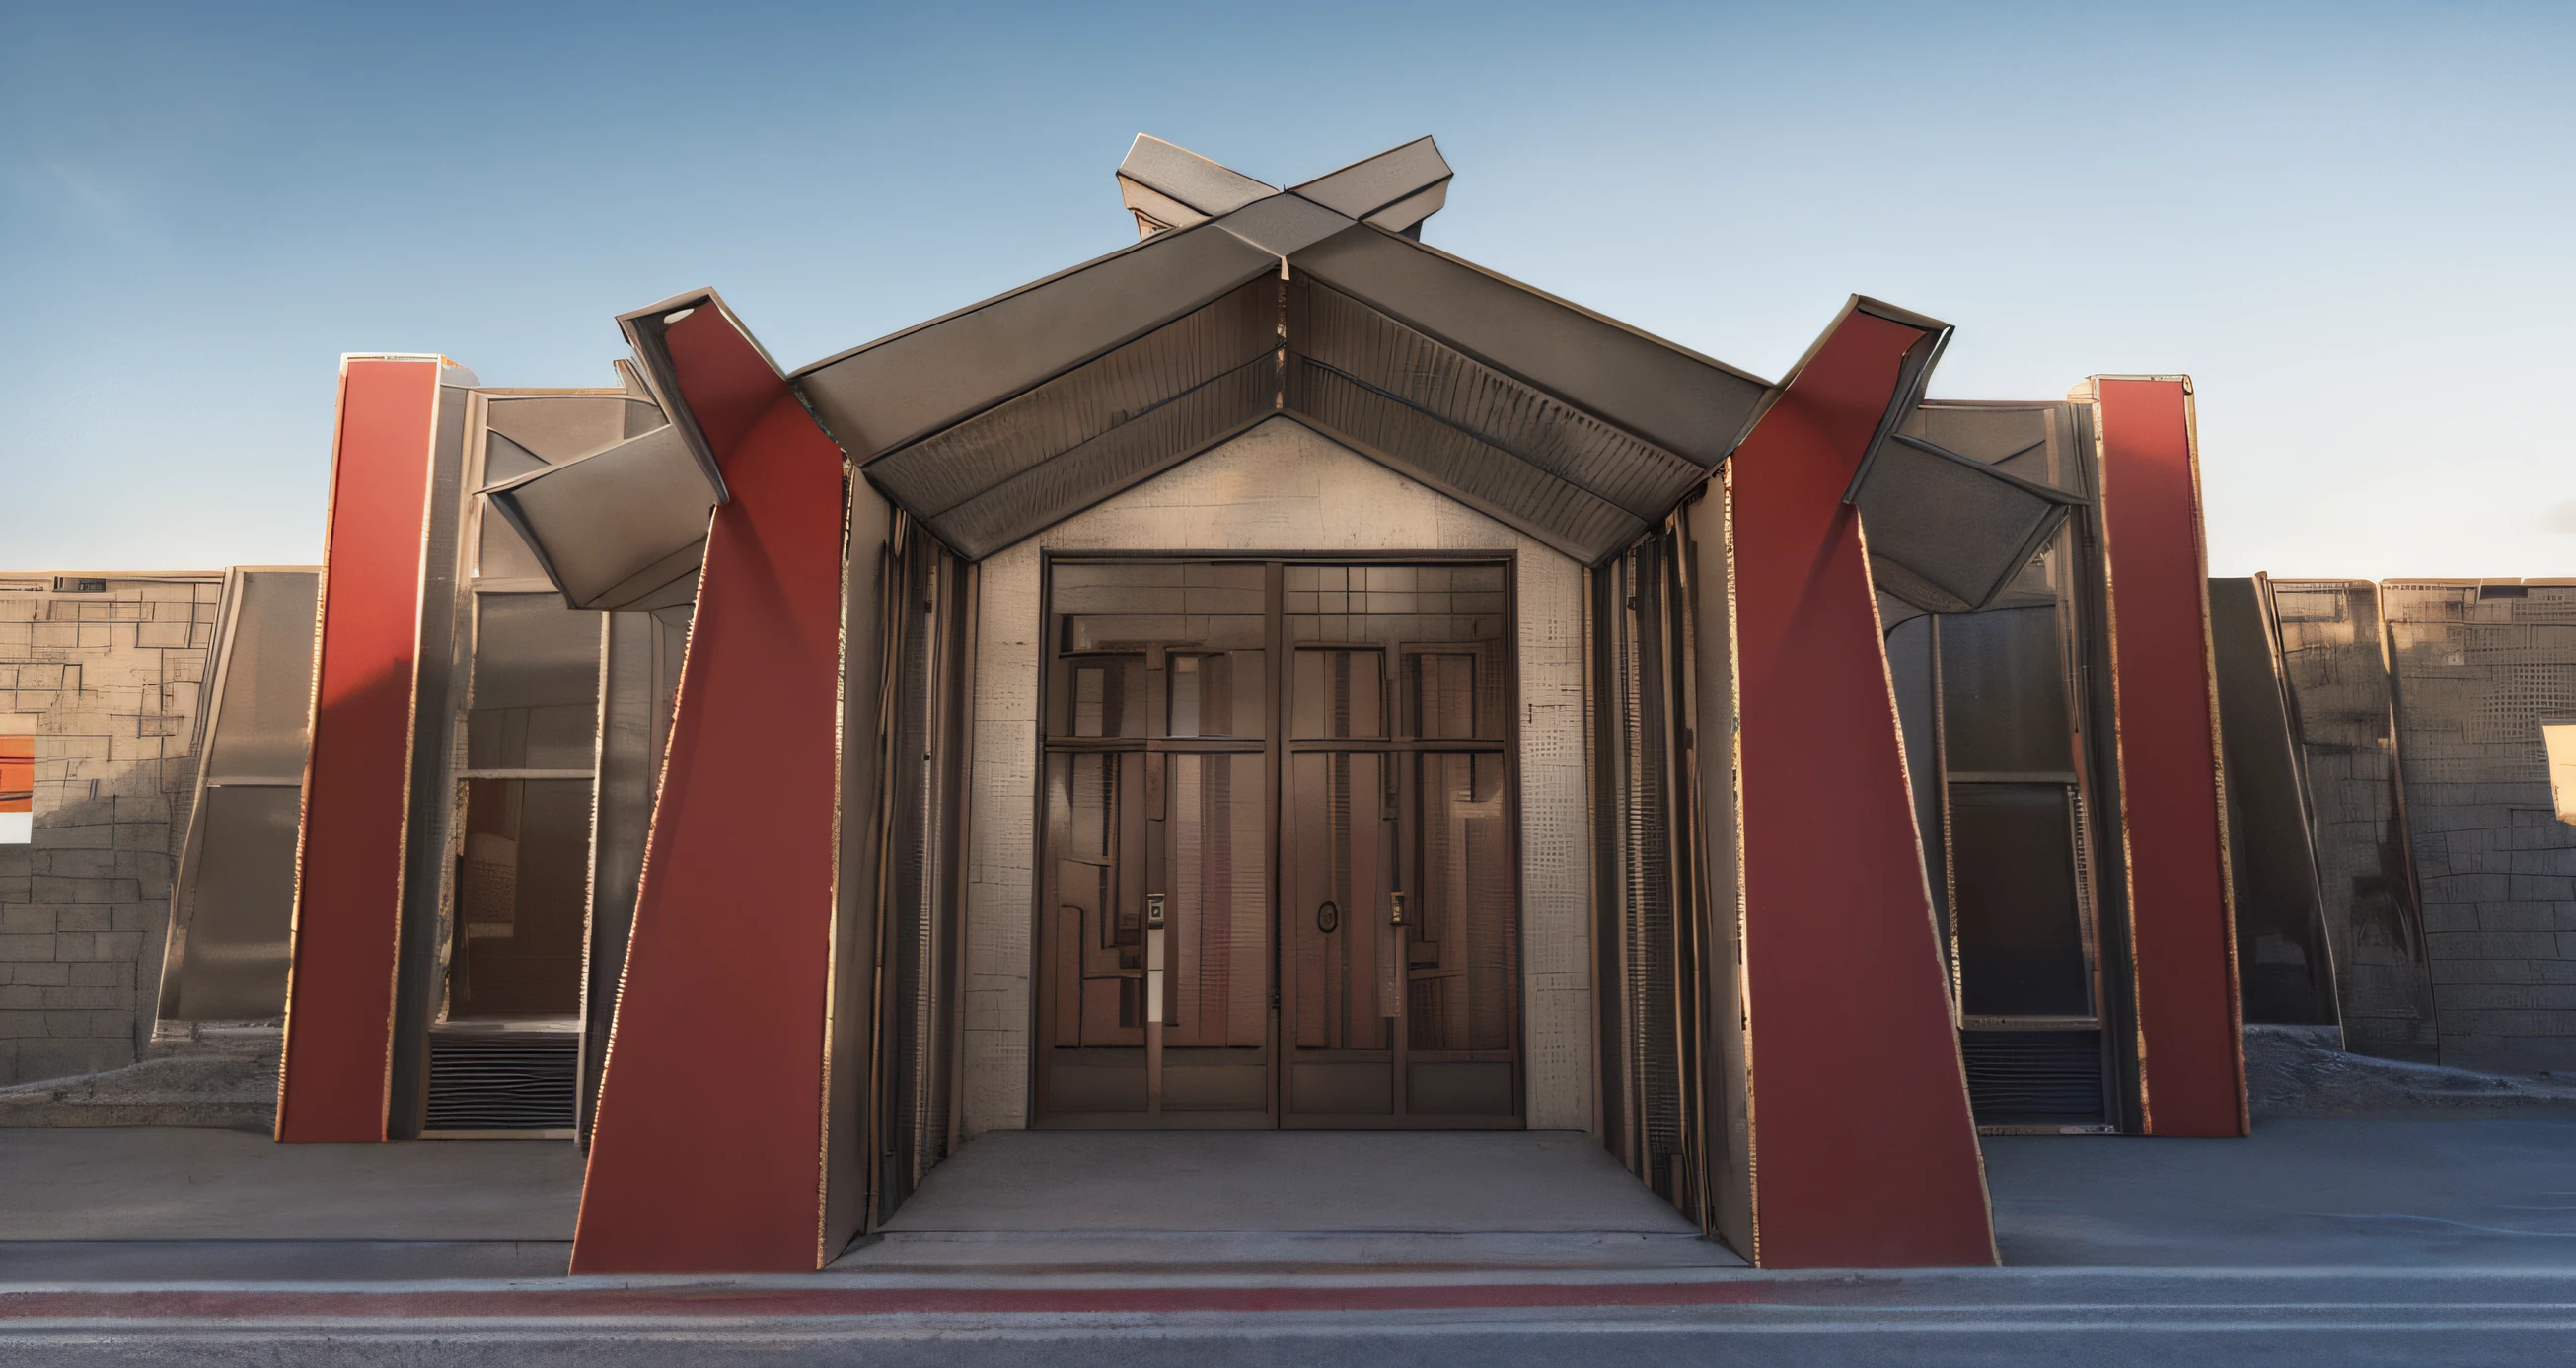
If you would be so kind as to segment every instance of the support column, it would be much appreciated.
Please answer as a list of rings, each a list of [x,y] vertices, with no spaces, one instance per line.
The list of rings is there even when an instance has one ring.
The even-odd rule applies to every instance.
[[[625,319],[667,392],[666,403],[720,471],[730,499],[714,510],[598,1105],[572,1263],[574,1273],[799,1271],[820,1267],[849,1239],[859,1134],[830,1124],[829,1093],[864,1085],[867,1061],[836,1054],[832,1021],[852,1009],[834,973],[851,930],[836,919],[839,831],[842,745],[873,747],[874,725],[843,736],[845,465],[841,450],[817,427],[775,368],[711,294],[674,300]],[[873,660],[872,636],[856,652]]]
[[[2127,860],[2144,1130],[2162,1136],[2240,1136],[2248,1131],[2218,725],[2191,387],[2186,377],[2093,377],[2071,397],[2092,404],[2100,472],[2118,761],[2119,813]]]
[[[421,656],[420,627],[444,360],[436,355],[351,355],[343,358],[320,594],[310,758],[304,775],[284,1044],[275,1138],[284,1142],[372,1142],[384,1140],[391,1083],[395,977],[405,878],[408,801]]]
[[[1857,299],[1801,362],[1726,468],[1733,578],[1742,938],[1752,1257],[1762,1267],[1984,1266],[1996,1262],[1988,1200],[1910,795],[1859,512],[1844,500],[1866,455],[1914,390],[1939,324]],[[1723,712],[1703,711],[1703,727],[1722,725]]]

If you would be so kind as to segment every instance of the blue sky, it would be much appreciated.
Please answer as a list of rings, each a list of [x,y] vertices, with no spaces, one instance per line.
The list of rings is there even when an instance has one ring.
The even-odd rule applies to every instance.
[[[1289,183],[1431,132],[1459,173],[1429,241],[1766,376],[1791,364],[1848,293],[1869,293],[1959,326],[1932,392],[1959,398],[2054,397],[2088,373],[2189,372],[2198,382],[2212,566],[2217,573],[2576,576],[2576,475],[2567,454],[2576,375],[2576,6],[2460,3],[2327,5],[899,5],[131,7],[0,2],[0,513],[0,568],[190,568],[317,558],[337,356],[346,351],[444,351],[497,385],[607,383],[618,311],[712,284],[784,364],[799,365],[1131,241],[1110,174],[1133,134],[1147,130],[1273,183]]]

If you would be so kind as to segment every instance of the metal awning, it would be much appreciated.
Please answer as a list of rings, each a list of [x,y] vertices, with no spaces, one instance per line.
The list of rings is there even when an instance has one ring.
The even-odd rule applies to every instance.
[[[1768,382],[1421,245],[1412,235],[1445,198],[1451,170],[1426,138],[1283,192],[1156,140],[1140,137],[1118,177],[1146,239],[1125,250],[796,372],[790,379],[821,422],[879,488],[958,552],[978,559],[1137,483],[1278,412],[1293,416],[1588,563],[1622,548],[1706,476],[1744,434]]]
[[[1444,202],[1452,171],[1428,137],[1283,191],[1153,138],[1139,137],[1116,178],[1144,238],[1127,248],[793,372],[790,385],[864,476],[939,539],[972,560],[991,554],[1170,468],[1271,416],[1288,416],[1589,564],[1629,546],[1707,478],[1752,428],[1776,390],[1763,379],[1421,244],[1419,227]],[[741,329],[712,292],[694,292],[621,318],[672,419],[670,428],[497,485],[490,494],[581,607],[649,602],[683,590],[710,507],[726,495],[700,423],[735,424],[741,415],[692,413],[667,384],[664,328],[704,307]],[[1991,601],[2083,495],[2026,478],[2013,460],[1961,455],[1913,420],[1890,418],[1850,496],[1864,519],[1882,589],[1921,608],[1955,612]],[[1948,326],[1906,315],[1927,332],[1897,415],[1913,413]]]

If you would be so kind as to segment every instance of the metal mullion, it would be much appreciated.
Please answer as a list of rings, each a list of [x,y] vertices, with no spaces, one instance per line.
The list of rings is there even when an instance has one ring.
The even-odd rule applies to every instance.
[[[1362,740],[1316,739],[1292,740],[1284,744],[1293,753],[1327,752],[1509,754],[1509,743],[1500,741],[1438,738],[1405,738],[1389,740]]]
[[[1262,682],[1268,709],[1261,749],[1267,769],[1268,916],[1265,921],[1267,1011],[1265,1015],[1265,1116],[1271,1128],[1279,1128],[1285,1120],[1286,1061],[1284,940],[1289,877],[1283,861],[1293,852],[1283,833],[1288,823],[1288,783],[1283,742],[1289,730],[1287,681],[1294,661],[1285,643],[1284,567],[1274,560],[1264,565],[1264,633],[1265,657]]]

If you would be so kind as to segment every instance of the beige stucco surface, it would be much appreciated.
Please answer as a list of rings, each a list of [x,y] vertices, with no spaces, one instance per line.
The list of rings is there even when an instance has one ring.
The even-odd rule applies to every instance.
[[[1285,418],[1272,420],[1184,464],[987,559],[979,568],[963,1076],[966,1133],[1027,1126],[1040,635],[1040,568],[1046,551],[1175,550],[1386,553],[1414,551],[1516,551],[1520,713],[1522,912],[1528,1123],[1532,1129],[1589,1129],[1593,1124],[1588,840],[1585,814],[1582,568],[1562,554]]]

